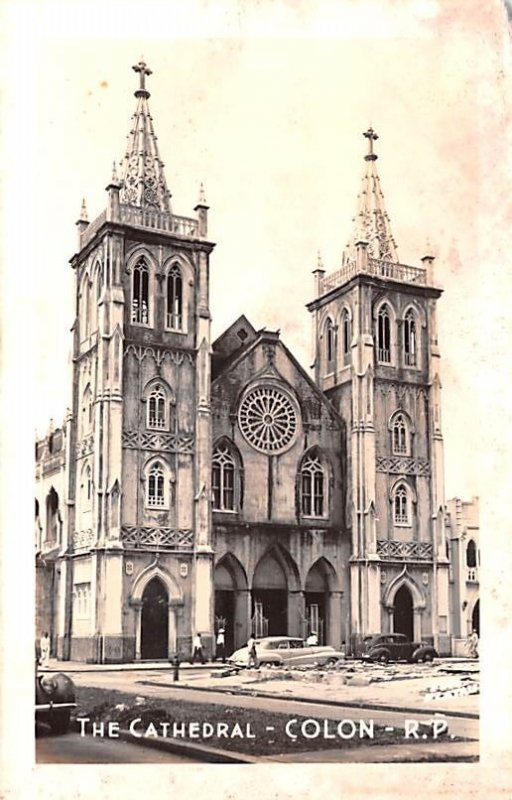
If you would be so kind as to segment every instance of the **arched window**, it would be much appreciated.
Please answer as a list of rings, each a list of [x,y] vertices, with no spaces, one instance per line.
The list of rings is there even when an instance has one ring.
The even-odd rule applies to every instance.
[[[400,413],[395,415],[392,425],[392,453],[398,455],[409,455],[409,429],[404,414]]]
[[[310,454],[305,457],[301,466],[300,482],[301,490],[301,511],[303,516],[312,517],[324,517],[327,513],[327,483],[325,470],[318,455],[314,454]]]
[[[148,397],[147,408],[147,427],[153,429],[160,430],[165,429],[167,425],[166,414],[166,395],[161,385],[157,383],[152,389]]]
[[[406,366],[417,366],[417,349],[416,326],[415,316],[412,310],[409,310],[405,316],[403,329],[404,331],[404,362]]]
[[[59,538],[59,498],[57,493],[53,487],[52,487],[46,498],[46,542],[57,542]]]
[[[176,264],[170,268],[167,278],[167,304],[166,327],[175,330],[182,330],[183,326],[183,284],[181,271]]]
[[[145,257],[141,257],[137,262],[133,270],[132,283],[132,323],[137,323],[147,325],[149,324],[149,273]]]
[[[81,429],[80,433],[83,438],[92,428],[93,416],[93,399],[90,384],[88,384],[83,392],[81,412]]]
[[[410,499],[410,494],[405,484],[401,483],[396,486],[396,487],[393,493],[393,515],[394,523],[397,525],[407,526],[411,524]]]
[[[85,474],[86,490],[85,492],[87,501],[90,503],[92,496],[92,472],[90,467],[88,464]]]
[[[326,363],[327,373],[334,371],[335,353],[335,329],[332,320],[328,318],[326,325],[326,341],[325,345],[326,349]]]
[[[377,324],[377,358],[379,363],[391,363],[391,337],[390,314],[389,309],[387,305],[383,305],[379,310]]]
[[[342,325],[343,347],[343,361],[344,365],[349,364],[351,360],[351,321],[349,311],[345,308],[342,313]]]
[[[477,564],[476,551],[475,541],[471,539],[468,543],[466,551],[466,563],[468,568],[476,568]]]
[[[165,480],[165,469],[160,461],[154,461],[146,472],[146,505],[151,508],[162,508],[168,506],[168,499]]]
[[[213,453],[212,464],[212,494],[213,510],[234,511],[238,510],[239,505],[240,485],[240,477],[237,461],[227,444],[220,444],[215,449]]]

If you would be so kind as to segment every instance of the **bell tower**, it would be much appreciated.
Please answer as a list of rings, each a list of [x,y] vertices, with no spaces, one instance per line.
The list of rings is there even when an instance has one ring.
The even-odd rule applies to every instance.
[[[442,653],[449,649],[448,573],[443,512],[444,500],[443,447],[440,407],[440,360],[436,322],[436,303],[442,293],[433,280],[434,257],[427,252],[417,267],[400,263],[376,168],[377,156],[373,149],[379,136],[370,128],[363,134],[369,144],[353,230],[339,269],[327,276],[320,261],[314,272],[316,298],[307,306],[313,317],[315,349],[314,364],[316,384],[327,394],[344,419],[349,433],[347,458],[349,487],[346,517],[352,532],[351,579],[351,624],[354,649],[365,635],[382,632],[400,632],[418,639],[432,639]]]
[[[207,205],[202,187],[193,218],[175,215],[149,109],[147,81],[152,72],[142,60],[133,67],[137,75],[136,105],[120,170],[115,165],[107,188],[107,208],[91,223],[83,204],[78,226],[78,251],[70,261],[76,276],[76,317],[74,328],[72,445],[74,454],[70,475],[72,510],[68,535],[68,562],[64,565],[68,612],[60,648],[65,657],[102,662],[162,658],[190,649],[193,632],[200,631],[207,648],[211,637],[213,612],[211,525],[209,507],[210,485],[210,351],[209,258],[214,246],[207,238]],[[75,599],[87,592],[87,602]]]

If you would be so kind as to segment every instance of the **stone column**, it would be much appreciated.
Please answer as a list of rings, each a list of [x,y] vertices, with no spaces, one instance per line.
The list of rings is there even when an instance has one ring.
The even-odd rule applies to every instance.
[[[328,614],[329,624],[327,633],[328,637],[326,643],[336,648],[339,648],[344,637],[342,629],[342,615],[343,591],[332,591],[329,593],[328,608]]]

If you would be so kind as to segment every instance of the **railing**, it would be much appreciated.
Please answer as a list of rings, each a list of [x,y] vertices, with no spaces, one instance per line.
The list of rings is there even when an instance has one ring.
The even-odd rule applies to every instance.
[[[364,274],[391,279],[399,282],[426,285],[427,281],[427,273],[425,269],[396,263],[380,259],[368,258],[366,268],[361,268],[355,260],[348,260],[342,268],[331,274],[323,278],[320,283],[320,293],[324,294],[342,285],[358,274]]]
[[[186,217],[181,217],[154,209],[133,207],[134,206],[120,205],[120,216],[121,222],[155,230],[178,234],[181,236],[198,236],[198,220]]]
[[[159,528],[122,526],[121,539],[125,547],[131,547],[135,549],[148,550],[158,549],[167,550],[190,550],[193,545],[193,531],[186,529]]]
[[[119,221],[123,223],[159,231],[176,234],[180,236],[195,237],[199,236],[199,224],[197,219],[173,215],[167,212],[163,212],[156,209],[142,208],[121,204]],[[94,221],[90,223],[80,236],[80,246],[84,247],[93,237],[106,220],[106,211],[103,211]]]
[[[394,540],[377,540],[377,554],[383,560],[432,560],[433,554],[433,548],[431,543],[414,541],[402,542]]]

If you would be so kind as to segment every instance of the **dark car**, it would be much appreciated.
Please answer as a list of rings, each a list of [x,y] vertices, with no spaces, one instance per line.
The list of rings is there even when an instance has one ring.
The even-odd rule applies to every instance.
[[[36,668],[35,689],[35,700],[36,722],[46,723],[54,734],[62,734],[67,732],[69,726],[71,712],[76,706],[76,697],[74,683],[70,678],[62,673],[46,673],[38,674]]]
[[[365,637],[361,654],[361,658],[368,661],[386,663],[389,661],[396,661],[403,660],[416,663],[424,661],[429,663],[438,656],[437,650],[429,644],[420,642],[412,642],[403,634],[394,633],[392,634],[382,634]]]

